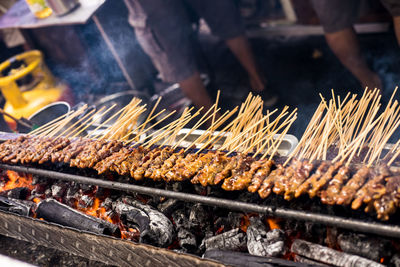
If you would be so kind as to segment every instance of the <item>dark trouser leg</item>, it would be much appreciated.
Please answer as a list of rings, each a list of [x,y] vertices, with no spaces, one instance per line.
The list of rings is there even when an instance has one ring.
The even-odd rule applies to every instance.
[[[362,55],[360,50],[360,46],[355,32],[353,28],[346,28],[346,29],[339,31],[331,33],[326,33],[325,36],[328,44],[334,53],[345,67],[358,79],[360,83],[364,88],[367,87],[371,89],[377,88],[381,89],[382,84],[380,79],[378,75],[369,68],[366,63],[365,59]]]

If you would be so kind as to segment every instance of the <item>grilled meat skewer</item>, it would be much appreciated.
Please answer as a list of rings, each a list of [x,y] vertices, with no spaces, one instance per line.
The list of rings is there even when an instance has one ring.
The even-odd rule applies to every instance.
[[[339,170],[337,174],[333,177],[333,179],[329,181],[327,189],[321,192],[320,194],[321,202],[325,204],[333,205],[336,203],[338,194],[340,193],[343,183],[347,181],[349,177],[350,171],[349,167],[345,166],[342,166]]]
[[[294,196],[297,198],[301,196],[303,194],[307,193],[311,186],[318,180],[319,180],[322,175],[326,172],[329,167],[329,164],[326,162],[322,162],[319,166],[314,174],[313,174],[300,185],[295,191],[295,192]]]

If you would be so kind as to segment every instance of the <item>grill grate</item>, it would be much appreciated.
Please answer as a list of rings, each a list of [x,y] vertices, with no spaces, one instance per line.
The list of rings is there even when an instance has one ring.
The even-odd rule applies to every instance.
[[[70,174],[54,171],[34,168],[30,167],[0,164],[0,168],[33,174],[53,179],[78,182],[78,183],[94,185],[105,188],[118,190],[127,192],[138,193],[153,196],[159,196],[218,207],[233,210],[245,212],[254,212],[287,219],[292,219],[317,223],[370,234],[374,234],[394,238],[400,238],[400,227],[393,225],[389,225],[381,223],[371,222],[366,222],[361,220],[348,218],[305,211],[289,209],[243,202],[219,198],[172,191],[143,186],[97,179],[84,176]]]

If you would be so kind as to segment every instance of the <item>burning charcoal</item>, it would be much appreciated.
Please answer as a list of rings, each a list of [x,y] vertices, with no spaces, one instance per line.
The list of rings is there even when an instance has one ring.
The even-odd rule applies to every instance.
[[[45,198],[50,198],[52,196],[52,192],[50,188],[49,188],[45,190],[44,195],[45,193]]]
[[[228,228],[229,229],[239,228],[240,227],[240,223],[242,216],[242,214],[234,212],[229,212],[227,217],[218,217],[215,221],[214,225],[215,229],[219,229],[222,227],[226,229]]]
[[[400,267],[400,254],[395,254],[391,259],[390,261],[391,265],[396,267]]]
[[[183,209],[179,209],[172,213],[172,215],[171,215],[177,228],[182,228],[180,227],[189,228],[189,221],[184,210]]]
[[[92,193],[96,190],[97,186],[85,184],[81,184],[80,187],[80,188],[84,194],[88,194]]]
[[[188,230],[184,228],[179,228],[177,232],[178,232],[177,235],[179,242],[180,247],[183,248],[188,251],[194,251],[196,248],[197,250],[197,245],[196,238],[194,234]]]
[[[4,195],[8,197],[8,198],[19,199],[23,199],[25,200],[28,196],[30,192],[30,191],[28,188],[24,187],[17,187],[3,192],[2,195]]]
[[[173,235],[173,226],[171,222],[165,215],[151,207],[135,200],[129,197],[122,197],[115,202],[113,207],[116,212],[126,217],[126,221],[127,220],[138,225],[140,232],[140,241],[146,243],[154,243],[160,246],[165,246],[169,245],[172,241]]]
[[[296,262],[304,263],[305,264],[315,266],[331,266],[329,265],[317,262],[301,256],[297,255],[295,255],[294,260]]]
[[[54,198],[60,199],[64,196],[66,191],[67,191],[67,188],[65,183],[61,183],[60,182],[56,183],[51,186],[52,196]]]
[[[343,233],[338,236],[338,243],[340,247],[343,251],[351,254],[355,254],[378,262],[382,258],[391,256],[391,244],[389,240],[382,239],[370,237],[362,234],[348,233]]]
[[[290,267],[309,266],[282,259],[270,257],[263,257],[251,255],[247,253],[235,252],[231,251],[215,250],[211,250],[204,253],[203,258],[212,259],[223,263],[230,266],[261,266],[266,267],[285,266]]]
[[[179,245],[187,250],[192,251],[197,248],[197,244],[195,235],[189,230],[190,228],[190,224],[188,219],[183,209],[179,209],[181,210],[177,210],[171,215],[173,219],[176,226]]]
[[[201,251],[205,251],[206,247],[205,249],[205,241],[214,236],[213,232],[208,228],[204,231],[204,237],[199,247],[199,248]]]
[[[285,249],[284,246],[284,232],[279,229],[274,229],[268,232],[266,226],[262,222],[259,217],[250,217],[250,224],[247,230],[247,247],[250,254],[260,256],[278,256],[284,254]]]
[[[42,184],[38,184],[38,186],[37,184],[33,190],[32,188],[31,195],[40,196],[44,194],[47,188],[47,185]]]
[[[38,177],[40,176],[33,175],[32,180],[32,185],[43,184],[48,184],[48,180],[44,178]]]
[[[88,208],[93,206],[94,201],[94,197],[87,195],[82,195],[82,196],[78,198],[78,207],[83,209]]]
[[[79,187],[78,185],[74,183],[70,183],[70,185],[67,190],[64,198],[66,203],[71,205],[75,203],[75,201],[79,199]]]
[[[316,244],[300,239],[296,239],[293,243],[291,247],[292,252],[316,261],[337,266],[349,267],[358,266],[367,266],[372,267],[385,266],[378,263],[362,257],[341,252]]]
[[[106,197],[102,203],[101,202],[101,207],[103,207],[107,210],[113,209],[112,208],[113,201],[109,196],[107,199]]]
[[[196,203],[191,207],[189,216],[189,220],[191,227],[195,227],[204,226],[209,222],[208,215],[209,214],[205,211],[204,206],[198,203]]]
[[[224,233],[208,238],[204,240],[206,250],[218,249],[223,250],[227,250],[240,251],[245,249],[246,247],[246,237],[244,233],[239,232],[239,228],[236,228]]]
[[[0,195],[0,210],[6,211],[18,214],[20,215],[29,216],[31,211],[35,204],[33,202],[21,200],[13,199],[2,197]]]
[[[172,212],[182,207],[183,206],[183,202],[175,199],[169,199],[161,203],[157,206],[158,210],[164,214],[164,215],[169,216],[173,213]]]
[[[38,218],[42,218],[50,222],[52,222],[82,230],[88,231],[100,234],[114,234],[119,235],[119,230],[118,226],[110,223],[101,219],[84,214],[57,201],[53,199],[47,199],[40,202],[37,206],[36,213]]]

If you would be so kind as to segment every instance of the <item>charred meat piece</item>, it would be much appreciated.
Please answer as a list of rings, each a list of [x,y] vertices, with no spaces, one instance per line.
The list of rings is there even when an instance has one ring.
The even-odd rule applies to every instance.
[[[253,193],[257,191],[259,189],[265,178],[269,177],[268,176],[271,172],[272,166],[273,168],[274,163],[272,160],[268,160],[268,161],[261,165],[262,166],[258,169],[257,170],[251,179],[251,183],[248,188],[248,191]]]
[[[200,156],[197,154],[190,153],[185,156],[186,157],[181,157],[177,158],[174,166],[167,172],[165,176],[167,181],[182,181],[184,180],[182,172],[187,164],[189,164],[198,158]]]
[[[321,163],[314,174],[313,174],[298,187],[295,191],[295,197],[297,198],[304,194],[308,192],[312,185],[314,183],[318,180],[319,180],[322,175],[326,172],[329,167],[329,164],[325,161]]]
[[[314,164],[307,161],[307,160],[302,162],[301,163],[301,168],[296,171],[294,175],[290,180],[288,184],[287,190],[285,191],[284,198],[286,200],[292,200],[295,195],[296,190],[310,175],[310,174],[314,167]]]
[[[369,174],[370,169],[366,166],[364,166],[356,172],[346,184],[341,190],[337,197],[336,202],[337,205],[349,205],[353,199],[353,198],[357,192],[363,185],[367,179]]]
[[[288,190],[290,180],[301,167],[301,161],[296,159],[289,164],[289,166],[285,168],[285,172],[281,175],[280,176],[279,174],[275,180],[273,191],[276,194],[284,194],[284,192]]]
[[[207,153],[201,154],[192,162],[191,162],[185,167],[180,170],[181,174],[181,179],[183,180],[192,179],[203,167],[211,162],[213,158],[214,154],[209,152]],[[198,183],[198,181],[194,180],[190,181],[193,183]]]
[[[7,156],[12,152],[13,152],[19,147],[21,147],[28,143],[28,142],[33,138],[28,136],[22,135],[17,138],[18,139],[8,140],[0,144],[0,160],[4,160],[2,159]]]
[[[325,186],[327,182],[329,182],[332,178],[335,172],[341,167],[342,163],[343,162],[337,162],[328,167],[330,168],[322,175],[320,179],[311,184],[312,187],[310,188],[308,192],[310,197],[311,198],[315,197],[320,190]]]
[[[162,179],[168,182],[170,181],[167,176],[167,174],[175,165],[178,161],[183,159],[185,157],[184,150],[185,149],[181,149],[179,152],[175,153],[172,154],[169,158],[164,161],[160,169],[159,170],[155,170],[155,173],[152,174],[158,179],[158,175]]]
[[[215,181],[215,177],[216,177],[218,173],[222,172],[226,165],[229,161],[230,160],[224,153],[217,151],[214,156],[211,162],[210,163],[205,165],[197,174],[193,179],[193,180],[197,180],[202,186],[213,185],[214,185]]]
[[[157,149],[153,149],[151,152],[147,153],[145,157],[143,157],[142,161],[133,173],[133,178],[136,180],[142,180],[146,171],[152,163],[154,159],[158,157],[161,153],[161,149],[159,148],[155,148]]]
[[[245,156],[243,154],[239,160],[237,165],[236,166],[232,171],[232,175],[224,180],[222,187],[225,190],[229,191],[240,190],[244,188],[250,183],[252,177],[248,177],[246,181],[246,179],[241,179],[241,178],[246,172],[250,170],[251,163],[255,160],[251,157]]]
[[[271,169],[273,162],[269,160],[262,160],[258,161],[255,161],[251,163],[248,171],[246,171],[240,175],[239,176],[234,182],[233,180],[232,186],[233,190],[242,190],[246,188],[248,188],[252,181],[253,177],[258,170],[264,166],[267,168]]]
[[[66,138],[61,138],[58,140],[60,141],[55,144],[48,150],[45,153],[38,162],[40,164],[42,164],[46,162],[51,160],[51,155],[63,149],[69,145],[70,143],[70,139]]]
[[[375,189],[375,194],[377,189],[381,190],[382,188],[382,183],[384,182],[384,178],[390,175],[390,172],[387,167],[383,166],[380,166],[377,171],[377,174],[373,174],[373,177],[360,188],[356,193],[353,200],[352,205],[351,204],[352,209],[356,209],[360,208],[363,203],[369,203],[373,198],[374,191]]]
[[[285,169],[282,165],[278,165],[277,169],[274,170],[270,173],[268,177],[264,179],[262,184],[259,190],[258,189],[258,193],[261,198],[265,198],[269,196],[272,191],[275,181],[276,178],[284,174]]]
[[[114,164],[119,165],[127,158],[129,157],[130,153],[132,153],[132,149],[128,147],[123,147],[117,152],[113,153],[109,156],[98,162],[93,168],[100,174],[104,173],[108,171],[112,171],[113,169],[112,168]],[[129,174],[129,170],[128,168],[128,172]]]
[[[385,194],[379,198],[373,201],[373,206],[377,214],[377,218],[384,221],[388,220],[390,215],[394,214],[400,202],[400,176],[393,176],[386,178],[387,182],[385,188]]]
[[[240,155],[236,155],[230,158],[230,159],[221,172],[220,172],[215,176],[214,183],[216,185],[226,178],[231,176],[233,170],[240,158]]]
[[[333,205],[336,203],[338,194],[340,193],[343,183],[347,181],[349,177],[350,169],[346,166],[342,166],[339,170],[337,174],[333,177],[333,179],[329,181],[327,189],[321,192],[320,194],[321,202],[325,204]]]
[[[69,163],[71,159],[75,158],[87,145],[92,143],[92,141],[88,139],[79,138],[77,139],[71,140],[70,144],[66,147],[63,149],[52,154],[51,159],[52,163],[60,162]]]
[[[152,179],[156,181],[162,180],[162,179],[161,175],[156,171],[160,170],[165,160],[167,160],[173,153],[173,149],[169,147],[165,147],[160,151],[160,155],[154,159],[150,166],[149,167],[146,171],[144,175],[147,179],[148,178]]]
[[[23,152],[27,149],[34,143],[38,142],[38,138],[36,137],[32,138],[29,138],[25,139],[21,142],[18,142],[18,138],[15,143],[13,142],[7,146],[8,149],[6,154],[4,153],[2,157],[2,161],[5,162],[9,162],[16,158],[19,153]]]

